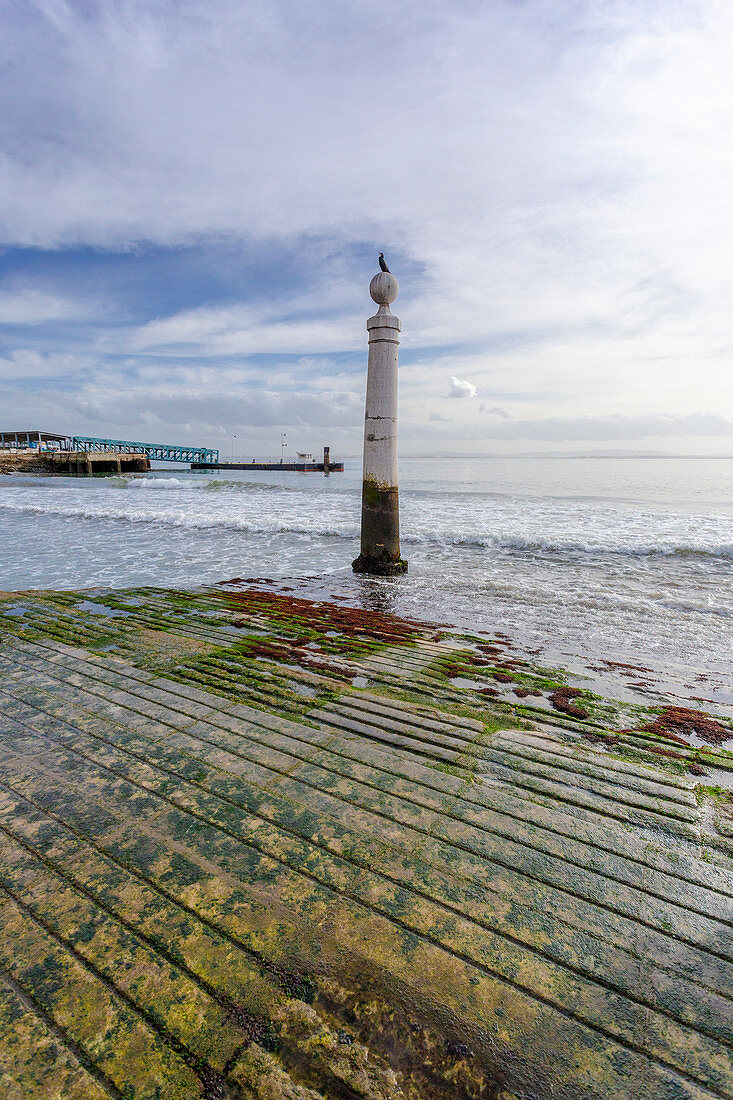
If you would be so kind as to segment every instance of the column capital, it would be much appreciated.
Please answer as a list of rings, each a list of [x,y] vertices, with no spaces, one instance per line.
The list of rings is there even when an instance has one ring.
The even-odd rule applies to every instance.
[[[381,307],[378,313],[367,319],[366,326],[368,331],[377,328],[386,328],[401,331],[401,321],[387,309],[383,313]]]

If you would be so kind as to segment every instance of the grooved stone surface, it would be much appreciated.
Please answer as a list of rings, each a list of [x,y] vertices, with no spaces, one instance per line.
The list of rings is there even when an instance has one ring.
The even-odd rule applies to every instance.
[[[426,1097],[693,1100],[733,1097],[733,876],[725,859],[706,858],[715,808],[704,802],[692,776],[582,739],[569,727],[522,720],[470,690],[461,696],[436,669],[456,651],[456,642],[415,626],[394,636],[345,631],[343,643],[280,652],[310,621],[261,611],[233,632],[237,608],[217,619],[221,595],[205,597],[188,612],[167,592],[130,597],[128,616],[92,623],[69,601],[54,606],[28,597],[28,624],[5,629],[0,646],[0,1096],[33,1098],[360,1097],[381,1100]]]

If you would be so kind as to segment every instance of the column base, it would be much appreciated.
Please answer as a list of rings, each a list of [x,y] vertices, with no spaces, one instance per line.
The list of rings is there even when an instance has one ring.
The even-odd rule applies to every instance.
[[[386,557],[369,557],[362,554],[352,562],[352,570],[356,573],[380,576],[392,576],[404,574],[408,571],[408,562],[402,559],[390,559]]]

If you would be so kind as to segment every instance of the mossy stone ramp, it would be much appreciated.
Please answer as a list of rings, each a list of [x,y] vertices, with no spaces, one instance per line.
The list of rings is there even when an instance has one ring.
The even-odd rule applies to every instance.
[[[705,1100],[733,1098],[733,881],[729,796],[688,771],[688,759],[733,771],[731,754],[681,745],[677,760],[635,751],[638,739],[567,715],[529,721],[525,709],[456,683],[456,667],[470,669],[474,642],[423,624],[282,596],[253,585],[196,593],[161,591],[11,594],[0,603],[0,1096],[25,1100],[121,1098],[364,1100],[551,1100]],[[522,666],[523,682],[546,682],[547,673]]]

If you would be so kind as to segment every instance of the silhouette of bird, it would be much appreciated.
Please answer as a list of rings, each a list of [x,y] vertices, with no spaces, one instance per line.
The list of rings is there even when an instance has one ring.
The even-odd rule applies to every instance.
[[[380,252],[379,257],[379,265],[382,271],[389,273],[389,269],[384,259],[384,254]]]

